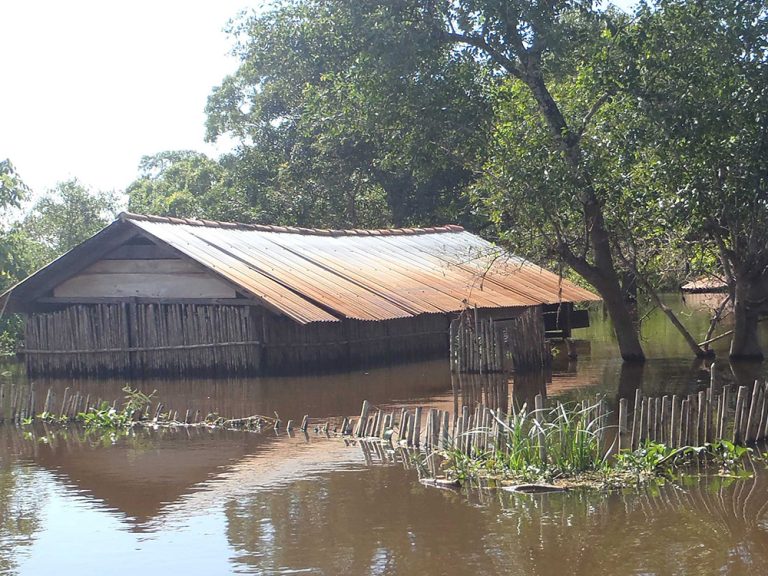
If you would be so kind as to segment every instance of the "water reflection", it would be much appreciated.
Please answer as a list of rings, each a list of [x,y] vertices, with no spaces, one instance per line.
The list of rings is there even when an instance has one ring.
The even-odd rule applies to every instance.
[[[41,524],[42,509],[46,503],[43,487],[27,467],[12,466],[6,457],[0,460],[0,574],[13,573],[18,566],[20,559],[27,555]]]
[[[628,574],[765,574],[768,569],[768,482],[764,463],[754,462],[754,478],[744,481],[711,476],[613,493],[580,492],[531,496],[490,490],[475,490],[463,493],[422,486],[413,471],[398,465],[365,466],[360,448],[335,440],[262,437],[256,434],[149,431],[139,437],[117,439],[113,447],[83,436],[60,436],[48,442],[5,426],[0,435],[12,458],[3,460],[0,553],[3,573],[36,573],[36,569],[72,565],[70,546],[83,548],[94,533],[114,545],[90,548],[81,566],[117,565],[113,573],[129,573],[137,563],[166,568],[171,557],[183,550],[184,557],[169,563],[206,573],[419,574],[457,574],[488,573],[557,575]],[[63,536],[62,519],[79,542],[56,545]]]
[[[297,482],[292,490],[253,496],[227,505],[228,536],[237,553],[234,559],[248,573],[275,573],[306,570],[323,574],[349,573],[446,574],[494,573],[529,575],[653,574],[765,574],[768,569],[768,528],[765,513],[767,494],[764,474],[749,481],[728,483],[718,478],[704,478],[683,488],[677,484],[609,494],[595,493],[554,494],[534,496],[482,490],[468,495],[422,486],[409,481],[394,467],[356,472]]]

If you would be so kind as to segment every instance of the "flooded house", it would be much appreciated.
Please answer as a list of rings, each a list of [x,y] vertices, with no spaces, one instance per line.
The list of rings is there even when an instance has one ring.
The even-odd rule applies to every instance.
[[[568,337],[572,328],[589,325],[585,312],[573,310],[573,303],[598,300],[597,296],[549,271],[510,254],[458,226],[370,230],[327,230],[219,222],[121,213],[112,224],[6,292],[1,300],[7,311],[25,315],[24,353],[29,375],[52,374],[146,375],[161,374],[264,374],[340,368],[447,355],[450,321],[468,310],[484,318],[509,319],[534,310],[550,333]]]

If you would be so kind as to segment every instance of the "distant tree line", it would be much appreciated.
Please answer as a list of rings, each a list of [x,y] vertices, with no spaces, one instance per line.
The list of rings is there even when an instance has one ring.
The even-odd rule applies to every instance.
[[[768,0],[658,0],[641,2],[632,15],[593,0],[283,0],[265,12],[243,16],[230,25],[240,67],[213,90],[207,105],[207,131],[210,141],[225,135],[238,143],[233,151],[216,160],[191,151],[165,151],[143,159],[138,179],[127,188],[129,210],[159,214],[318,227],[419,226],[455,221],[538,262],[576,272],[602,296],[613,322],[622,356],[629,361],[645,357],[629,301],[638,289],[664,307],[655,293],[703,272],[725,278],[734,310],[733,357],[762,357],[757,329],[768,266]],[[665,310],[697,355],[706,353],[669,310]],[[14,263],[4,255],[9,275]],[[10,196],[3,207],[19,201]]]

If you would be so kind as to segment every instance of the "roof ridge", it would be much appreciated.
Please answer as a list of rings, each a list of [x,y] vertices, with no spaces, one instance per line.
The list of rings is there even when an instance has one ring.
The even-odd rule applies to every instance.
[[[464,232],[464,227],[452,224],[440,226],[417,228],[352,229],[324,229],[242,223],[234,222],[226,222],[204,219],[196,219],[138,214],[124,211],[118,214],[117,219],[122,221],[131,220],[210,227],[215,228],[234,229],[297,234],[327,236],[378,236],[401,235],[430,234],[454,232]]]

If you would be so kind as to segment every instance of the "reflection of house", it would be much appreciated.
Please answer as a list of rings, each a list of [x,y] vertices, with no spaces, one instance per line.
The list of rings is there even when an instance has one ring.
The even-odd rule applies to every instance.
[[[237,372],[260,373],[321,366],[335,367],[391,358],[404,359],[447,353],[448,319],[470,306],[498,318],[513,318],[521,309],[544,305],[561,309],[551,327],[567,331],[585,322],[583,317],[571,313],[571,302],[596,300],[597,296],[535,265],[513,257],[457,226],[417,229],[335,231],[238,224],[123,214],[111,225],[4,294],[8,310],[26,313],[26,351],[29,373],[98,373]]]
[[[357,447],[347,447],[342,442],[313,435],[308,442],[301,434],[292,437],[206,429],[172,430],[138,429],[135,433],[116,442],[97,442],[98,438],[75,429],[65,433],[52,433],[47,442],[39,442],[40,431],[27,430],[28,437],[22,438],[17,429],[7,428],[5,435],[20,435],[14,442],[19,453],[35,460],[35,464],[50,471],[68,486],[85,493],[124,516],[128,524],[136,531],[152,530],[154,524],[170,517],[179,508],[184,516],[210,509],[208,505],[230,495],[242,495],[275,482],[295,479],[319,464],[326,467],[335,460],[360,459]]]

